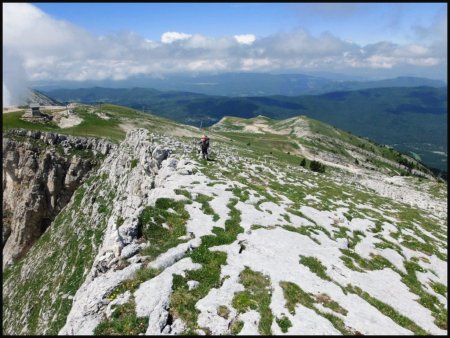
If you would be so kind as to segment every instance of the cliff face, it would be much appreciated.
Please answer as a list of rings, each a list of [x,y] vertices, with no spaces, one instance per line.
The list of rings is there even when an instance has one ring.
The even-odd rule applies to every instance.
[[[14,130],[3,137],[3,231],[2,235],[3,251],[3,268],[25,254],[37,239],[41,236],[57,215],[69,201],[73,193],[80,185],[98,162],[93,153],[97,153],[105,155],[112,146],[103,140],[99,141],[40,132],[26,132],[22,130]],[[78,151],[77,155],[74,150]]]

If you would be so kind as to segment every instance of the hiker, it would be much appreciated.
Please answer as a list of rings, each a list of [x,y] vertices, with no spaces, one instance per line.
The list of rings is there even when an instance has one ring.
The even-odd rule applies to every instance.
[[[202,135],[201,141],[198,143],[201,145],[202,157],[204,159],[208,160],[208,153],[209,143],[209,139],[206,135]]]

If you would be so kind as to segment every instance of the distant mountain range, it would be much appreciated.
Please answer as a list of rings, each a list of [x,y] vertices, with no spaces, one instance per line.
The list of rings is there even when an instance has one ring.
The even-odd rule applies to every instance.
[[[29,90],[29,93],[27,98],[26,101],[27,104],[36,103],[42,106],[58,106],[62,105],[62,103],[48,96],[37,90]]]
[[[302,74],[274,74],[252,73],[227,73],[212,75],[168,75],[163,78],[157,78],[146,76],[139,76],[131,77],[125,80],[113,81],[109,80],[76,82],[74,81],[56,82],[52,84],[36,84],[35,88],[45,91],[64,88],[69,89],[96,87],[121,88],[143,87],[166,91],[184,91],[210,95],[231,96],[257,96],[278,95],[295,96],[307,94],[321,94],[341,90],[354,90],[385,87],[412,87],[419,86],[442,87],[447,86],[444,81],[415,77],[402,77],[373,81],[348,81],[349,77],[341,76],[342,80],[338,80],[339,77],[314,76]]]
[[[413,155],[431,167],[447,170],[447,87],[398,87],[365,89],[350,91],[336,91],[319,95],[285,96],[268,96],[238,97],[210,96],[196,93],[171,91],[166,92],[145,88],[97,88],[63,89],[48,91],[48,95],[60,101],[89,103],[111,103],[130,107],[172,119],[176,121],[200,127],[210,126],[225,116],[233,116],[247,118],[263,115],[273,119],[283,119],[295,116],[304,115],[319,120],[363,137],[367,137],[379,143],[391,145],[399,150]]]

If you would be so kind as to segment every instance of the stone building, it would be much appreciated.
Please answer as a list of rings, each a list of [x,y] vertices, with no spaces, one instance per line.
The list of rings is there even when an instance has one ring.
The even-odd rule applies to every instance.
[[[34,117],[40,117],[42,116],[40,110],[40,105],[37,103],[30,103],[29,107],[30,107],[31,112],[31,116]]]

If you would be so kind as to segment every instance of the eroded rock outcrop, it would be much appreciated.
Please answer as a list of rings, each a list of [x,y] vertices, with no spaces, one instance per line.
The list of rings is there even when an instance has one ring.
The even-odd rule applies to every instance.
[[[100,323],[104,313],[109,311],[107,297],[116,286],[124,280],[131,277],[142,265],[141,258],[134,256],[149,243],[138,243],[138,223],[139,215],[146,206],[153,205],[165,190],[161,187],[165,181],[176,174],[184,175],[181,170],[189,170],[190,166],[183,160],[179,161],[171,156],[171,150],[182,145],[173,139],[160,137],[156,141],[146,129],[136,129],[128,132],[125,140],[121,143],[119,148],[113,152],[106,158],[97,174],[106,176],[105,183],[114,190],[115,196],[110,205],[112,210],[106,226],[102,243],[94,260],[92,267],[74,297],[72,309],[68,315],[66,323],[58,334],[92,334],[96,326]],[[180,262],[181,270],[198,268],[189,258]],[[153,312],[156,317],[167,316],[167,311],[159,307]],[[170,284],[165,283],[169,289],[163,298],[166,303],[170,293]],[[117,266],[125,261],[129,264],[123,271]],[[172,264],[180,259],[179,254],[175,259],[166,258]],[[167,278],[172,279],[171,275],[167,273]],[[177,166],[181,161],[182,167]]]
[[[30,247],[44,232],[54,218],[69,201],[73,193],[80,185],[95,166],[100,158],[94,154],[101,154],[106,155],[114,145],[104,140],[88,139],[49,133],[20,130],[12,130],[6,134],[3,140],[3,229],[2,233],[3,253],[3,268],[27,252]],[[73,149],[82,150],[88,150],[93,156],[84,158],[77,154],[73,153]]]

